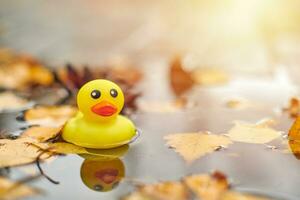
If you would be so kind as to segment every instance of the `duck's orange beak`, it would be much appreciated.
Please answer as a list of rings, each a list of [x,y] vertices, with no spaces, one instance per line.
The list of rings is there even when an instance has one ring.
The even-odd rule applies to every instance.
[[[103,116],[110,116],[117,112],[117,107],[112,104],[106,101],[101,101],[103,102],[98,103],[91,108],[92,112],[94,112],[96,114]]]

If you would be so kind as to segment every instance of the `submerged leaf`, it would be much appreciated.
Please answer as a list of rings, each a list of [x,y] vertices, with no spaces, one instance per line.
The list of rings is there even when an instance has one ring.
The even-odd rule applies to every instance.
[[[63,106],[41,106],[27,110],[24,114],[24,118],[28,123],[36,125],[48,126],[59,127],[63,125],[66,121],[76,114],[77,110],[75,107],[70,106],[66,105],[61,105]]]
[[[281,136],[281,132],[269,127],[270,126],[274,123],[271,119],[266,121],[261,121],[255,124],[252,124],[240,122],[235,122],[235,123],[234,127],[229,130],[228,134],[225,134],[232,140],[238,142],[252,143],[263,144],[268,143],[277,138]]]
[[[220,135],[216,135],[204,133],[180,133],[178,134],[174,134],[168,135],[164,138],[167,140],[167,145],[175,149],[175,151],[181,155],[188,162],[194,161],[195,160],[205,155],[206,154],[211,153],[220,148],[221,147],[226,147],[230,144],[232,143],[230,139],[228,137]]]
[[[14,200],[31,196],[38,194],[38,191],[33,188],[32,188],[21,183],[17,183],[5,178],[1,177],[0,178],[0,199],[5,200]]]
[[[38,126],[34,126],[29,128],[22,133],[21,137],[25,138],[28,137],[35,139],[40,142],[44,142],[50,139],[54,138],[58,135],[59,135],[62,128],[62,126],[58,127],[52,127]]]

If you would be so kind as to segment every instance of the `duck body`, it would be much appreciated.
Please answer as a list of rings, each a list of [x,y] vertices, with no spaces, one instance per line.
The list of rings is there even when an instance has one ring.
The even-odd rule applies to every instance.
[[[100,149],[105,149],[114,148],[129,143],[136,135],[136,129],[131,120],[119,114],[123,106],[124,98],[122,91],[116,84],[106,80],[99,79],[87,83],[80,89],[77,98],[77,102],[79,109],[79,111],[76,116],[70,119],[65,125],[62,132],[62,138],[66,141],[82,147]]]
[[[135,125],[127,118],[123,116],[119,115],[113,120],[106,122],[102,123],[89,121],[90,120],[85,119],[82,113],[78,111],[78,113],[75,117],[70,119],[66,124],[64,128],[63,135],[63,139],[67,141],[76,145],[88,148],[104,149],[117,147],[129,143],[132,138],[136,135]]]

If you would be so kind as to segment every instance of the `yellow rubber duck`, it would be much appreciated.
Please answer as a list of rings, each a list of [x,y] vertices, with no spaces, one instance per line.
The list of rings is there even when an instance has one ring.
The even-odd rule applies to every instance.
[[[76,145],[89,148],[103,149],[114,148],[128,143],[136,136],[136,129],[133,123],[127,118],[119,114],[123,107],[124,103],[124,96],[120,87],[114,83],[110,81],[102,79],[98,79],[89,82],[82,86],[77,95],[77,103],[79,111],[76,116],[72,118],[68,121],[63,129],[62,135],[63,139]]]

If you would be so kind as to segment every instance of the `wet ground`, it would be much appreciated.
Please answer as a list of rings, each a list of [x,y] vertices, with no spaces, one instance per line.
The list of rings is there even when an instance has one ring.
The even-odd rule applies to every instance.
[[[254,123],[266,117],[275,119],[278,123],[276,129],[281,130],[286,134],[293,121],[287,114],[281,113],[281,109],[288,101],[291,96],[298,94],[297,73],[293,72],[288,68],[272,68],[267,71],[263,70],[251,75],[241,74],[233,74],[230,83],[214,87],[207,87],[195,86],[187,95],[188,99],[197,105],[173,112],[136,112],[131,117],[141,131],[141,135],[138,139],[119,160],[109,161],[97,160],[92,162],[77,155],[71,155],[60,157],[48,163],[42,164],[43,170],[51,177],[61,183],[56,185],[43,178],[37,179],[30,184],[42,190],[44,194],[31,199],[57,199],[117,199],[133,190],[133,181],[152,182],[164,180],[177,180],[186,175],[198,173],[207,173],[217,169],[227,175],[238,190],[265,195],[274,199],[300,199],[299,187],[300,181],[300,161],[292,154],[285,154],[278,150],[273,150],[264,145],[238,143],[232,144],[230,148],[213,153],[201,158],[190,164],[186,164],[180,156],[166,146],[163,137],[168,134],[185,132],[208,131],[215,133],[224,133],[229,130],[234,120],[240,120]],[[83,63],[90,59],[94,62],[101,60],[101,53],[106,52],[104,47],[97,49],[95,44],[91,44],[87,36],[86,42],[81,40],[80,34],[74,33],[70,39],[65,31],[75,31],[70,27],[60,27],[67,24],[68,18],[62,19],[62,22],[51,20],[56,11],[54,6],[48,21],[54,28],[61,30],[59,34],[47,26],[44,30],[40,25],[40,14],[46,20],[47,16],[41,14],[41,11],[33,11],[48,4],[41,3],[34,7],[32,3],[25,4],[24,2],[17,4],[13,1],[6,1],[1,9],[1,19],[10,32],[0,36],[1,45],[11,47],[23,51],[27,51],[51,63],[61,63],[72,60]],[[138,88],[144,92],[140,100],[160,102],[167,102],[175,99],[169,84],[168,67],[167,59],[158,58],[151,59],[151,53],[145,62],[140,62],[141,69],[145,72],[145,76]],[[107,165],[110,170],[114,168],[120,174],[125,173],[123,180],[107,184],[97,182],[100,180],[91,180],[88,173],[95,168],[105,168]],[[2,130],[17,131],[25,125],[14,120],[19,113],[6,113],[0,115],[0,125]],[[242,97],[253,102],[254,106],[239,110],[231,109],[224,105],[225,100],[233,97]],[[23,167],[18,167],[9,170],[9,176],[15,179],[29,175],[37,170],[35,165]],[[30,35],[37,25],[40,36]],[[273,145],[279,145],[281,141],[273,141]],[[83,26],[87,19],[82,19]],[[26,39],[21,39],[24,32]],[[31,27],[23,25],[27,22]],[[51,37],[51,29],[55,37]],[[88,34],[83,28],[83,34]],[[122,36],[115,36],[121,40]],[[105,44],[109,46],[114,46],[114,44]],[[62,55],[67,51],[69,55]],[[90,46],[96,50],[91,51]],[[17,10],[21,13],[14,14]],[[61,6],[67,6],[63,2]],[[65,11],[70,12],[66,7]]]

